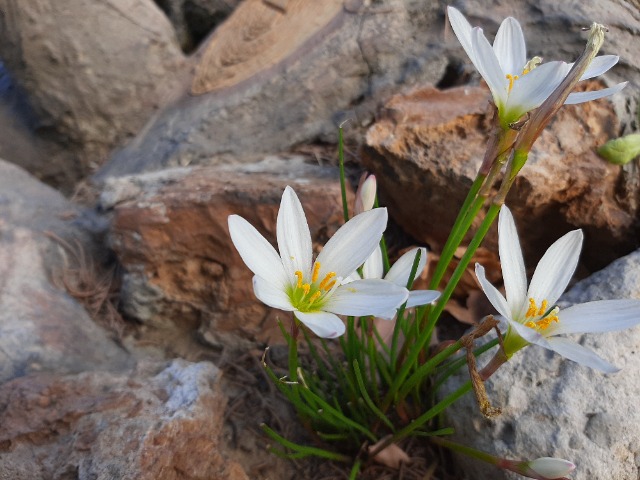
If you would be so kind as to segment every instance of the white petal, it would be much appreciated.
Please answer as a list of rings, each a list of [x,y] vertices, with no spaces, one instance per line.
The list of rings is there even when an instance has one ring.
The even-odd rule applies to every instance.
[[[537,67],[515,81],[507,102],[507,110],[512,117],[516,120],[525,113],[541,105],[559,85],[566,74],[567,69],[565,62],[548,62]]]
[[[334,338],[343,335],[345,331],[345,326],[341,319],[332,313],[324,312],[318,312],[304,313],[299,311],[295,311],[294,315],[317,336],[324,338]]]
[[[578,333],[596,333],[623,330],[640,324],[640,300],[627,299],[623,300],[608,300],[589,302],[572,306],[566,309],[561,309],[558,315],[560,321],[548,328],[553,328],[551,335]]]
[[[606,72],[615,65],[619,61],[619,57],[615,55],[603,55],[594,58],[580,79],[580,81],[596,77]]]
[[[506,294],[506,299],[513,318],[519,318],[524,305],[527,301],[527,280],[525,267],[520,244],[514,220],[510,211],[505,204],[501,209],[498,227],[499,251]]]
[[[594,91],[584,92],[576,92],[570,94],[564,104],[577,104],[602,98],[612,95],[620,91],[625,88],[628,82],[623,82],[611,87]]]
[[[620,370],[620,369],[611,364],[592,351],[576,343],[564,338],[556,337],[548,338],[549,344],[551,349],[566,358],[594,369],[607,373],[614,373]]]
[[[378,246],[365,262],[363,266],[362,274],[364,278],[374,278],[381,279],[383,276],[383,260],[381,248]]]
[[[316,259],[321,265],[318,278],[323,279],[329,272],[335,272],[337,277],[347,277],[357,269],[373,252],[378,245],[387,223],[387,213],[386,208],[377,208],[355,216],[342,226],[329,241]]]
[[[390,269],[385,278],[385,279],[394,283],[399,286],[406,287],[408,282],[412,267],[419,249],[421,253],[420,259],[418,263],[415,277],[417,278],[422,272],[425,267],[427,259],[427,248],[414,248],[401,256]]]
[[[407,300],[409,291],[388,281],[377,279],[355,281],[348,284],[339,286],[328,300],[323,309],[330,312],[343,315],[362,316],[372,315],[381,316],[388,312],[397,308]]]
[[[567,475],[576,468],[574,464],[568,460],[548,457],[543,457],[534,460],[528,463],[529,468],[539,475],[545,478],[558,479]]]
[[[526,49],[524,36],[520,25],[518,21],[511,17],[507,17],[501,24],[494,40],[493,48],[501,66],[504,74],[521,75],[526,63]]]
[[[305,215],[301,204],[297,196],[291,187],[287,186],[284,191],[277,219],[277,236],[278,246],[285,271],[292,277],[295,271],[301,271],[306,278],[309,278],[312,259],[312,249],[311,236]]]
[[[496,105],[500,108],[506,105],[508,94],[508,88],[509,82],[501,68],[493,49],[484,35],[481,28],[475,27],[472,31],[472,44],[477,61],[475,65],[481,75],[487,83],[495,101]]]
[[[506,300],[498,290],[486,279],[485,270],[480,264],[476,263],[475,268],[476,277],[478,278],[481,287],[490,302],[497,311],[503,316],[507,318],[511,318],[509,307]]]
[[[294,307],[292,306],[289,298],[284,291],[266,280],[258,276],[253,276],[253,283],[254,293],[259,300],[269,306],[278,309],[286,311],[293,311]]]
[[[552,349],[551,348],[547,339],[537,331],[522,324],[515,321],[509,321],[509,326],[521,337],[529,343],[534,344],[548,349]]]
[[[272,282],[283,289],[290,280],[286,274],[280,257],[271,244],[250,224],[243,218],[237,215],[230,215],[228,219],[229,230],[232,241],[242,259],[249,269],[256,275]]]
[[[474,65],[476,64],[475,54],[472,45],[471,33],[473,28],[462,14],[458,10],[450,6],[447,8],[448,18],[453,30],[468,56]]]
[[[582,246],[583,234],[581,230],[575,230],[568,233],[555,242],[545,253],[536,268],[529,288],[528,297],[532,298],[539,304],[544,300],[548,301],[549,306],[554,305],[567,286],[576,268]]]
[[[407,301],[407,308],[424,305],[430,304],[436,300],[440,297],[440,292],[432,290],[417,290],[409,292],[409,297]]]

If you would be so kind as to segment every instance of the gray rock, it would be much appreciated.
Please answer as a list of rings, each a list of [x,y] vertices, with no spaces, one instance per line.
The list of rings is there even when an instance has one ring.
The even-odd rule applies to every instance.
[[[79,268],[65,244],[92,257],[97,248],[84,226],[90,223],[89,213],[73,205],[52,189],[40,183],[21,169],[0,160],[0,284],[0,382],[35,372],[48,372],[71,373],[99,368],[110,369],[121,369],[130,363],[129,355],[111,339],[109,333],[94,322],[85,309],[51,278],[61,278],[66,269]]]
[[[136,133],[167,98],[185,71],[184,60],[169,22],[152,0],[111,0],[107,2],[95,2],[88,0],[68,0],[62,8],[59,2],[48,0],[0,0],[0,33],[0,56],[18,84],[26,93],[37,120],[33,128],[40,138],[54,141],[59,147],[53,154],[54,170],[50,156],[44,158],[42,168],[49,177],[68,184],[87,174],[105,159],[111,149]]]
[[[442,13],[437,4],[414,4],[400,0],[387,0],[374,5],[358,8],[358,2],[346,2],[345,8],[340,8],[334,19],[319,30],[315,36],[282,61],[267,63],[264,69],[245,81],[233,86],[195,97],[185,96],[150,122],[136,139],[112,157],[96,176],[99,182],[110,176],[117,176],[188,165],[217,165],[249,159],[250,155],[285,151],[300,143],[317,141],[336,141],[337,125],[347,118],[355,119],[352,125],[368,125],[372,120],[380,99],[404,86],[424,82],[437,83],[443,75],[447,64],[439,38],[442,26]],[[238,7],[227,22],[243,14]],[[224,41],[218,30],[212,41]]]
[[[166,14],[174,27],[180,45],[185,52],[190,52],[230,14],[241,0],[154,0]]]
[[[623,370],[613,375],[604,375],[565,359],[554,353],[535,346],[526,347],[501,368],[486,384],[489,396],[494,405],[502,407],[503,414],[491,420],[483,419],[470,394],[448,410],[449,423],[455,428],[458,441],[507,458],[530,459],[545,456],[565,458],[575,463],[578,467],[570,477],[576,480],[610,479],[635,480],[640,477],[640,414],[637,405],[640,394],[640,326],[626,331],[579,336],[579,343],[596,352]],[[625,298],[639,298],[640,249],[579,283],[562,297],[562,306],[594,300]],[[514,479],[518,477],[470,459],[459,457],[460,463],[470,479],[478,480]],[[467,378],[459,375],[448,384],[447,389],[453,389]]]

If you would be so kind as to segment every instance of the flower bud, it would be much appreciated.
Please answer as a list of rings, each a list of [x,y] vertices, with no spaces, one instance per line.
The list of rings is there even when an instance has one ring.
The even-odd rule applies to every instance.
[[[571,462],[567,460],[548,457],[544,457],[533,460],[527,464],[528,468],[538,475],[540,479],[550,480],[562,478],[569,474],[569,473],[575,469],[575,465]]]
[[[356,194],[355,205],[355,213],[356,215],[372,209],[375,202],[377,185],[375,175],[368,175],[365,173],[361,177]]]

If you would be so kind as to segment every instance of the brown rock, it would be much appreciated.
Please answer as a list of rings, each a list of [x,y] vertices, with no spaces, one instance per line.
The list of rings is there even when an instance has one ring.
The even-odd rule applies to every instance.
[[[34,372],[49,372],[68,373],[96,369],[121,369],[129,364],[129,355],[115,344],[109,333],[95,323],[81,304],[74,300],[54,278],[64,277],[71,269],[82,268],[87,277],[91,275],[88,264],[77,266],[71,254],[63,245],[69,245],[73,251],[86,253],[90,257],[98,248],[86,229],[95,227],[95,220],[88,212],[73,205],[57,192],[39,182],[17,167],[0,160],[0,332],[0,382]]]
[[[157,173],[109,180],[102,195],[103,208],[114,208],[111,243],[126,271],[123,284],[122,301],[126,313],[144,323],[157,327],[192,331],[198,328],[203,339],[216,346],[230,348],[238,342],[238,338],[267,340],[275,334],[280,339],[275,317],[288,318],[281,312],[276,312],[257,301],[252,290],[252,274],[239,257],[229,238],[227,219],[230,214],[240,214],[270,239],[275,240],[276,217],[282,193],[286,185],[291,185],[298,193],[306,212],[313,239],[323,244],[343,222],[339,183],[334,169],[307,165],[299,159],[279,160],[271,158],[242,170],[205,167],[167,170]]]
[[[594,150],[617,133],[619,124],[610,102],[601,100],[574,106],[565,106],[535,145],[527,165],[522,170],[507,200],[518,221],[525,254],[533,265],[551,243],[571,229],[584,228],[586,235],[583,259],[588,269],[595,270],[631,250],[637,244],[639,187],[627,176],[630,169],[612,165],[598,157]],[[368,131],[364,163],[377,176],[383,199],[390,208],[390,214],[408,233],[437,251],[441,249],[480,164],[490,133],[488,93],[484,88],[461,87],[445,91],[429,88],[393,98],[387,105],[382,119]],[[489,250],[497,251],[497,235],[493,230],[484,241]]]
[[[244,480],[248,478],[240,466],[220,456],[218,442],[222,427],[225,398],[220,392],[220,373],[212,364],[204,362],[195,364],[177,360],[169,364],[150,364],[141,366],[134,373],[120,374],[94,372],[75,375],[34,375],[18,378],[0,386],[0,451],[1,477],[13,480],[53,479],[73,477],[82,480],[94,478],[117,478],[123,480]]]
[[[67,185],[95,169],[115,146],[138,131],[174,88],[184,66],[184,60],[169,22],[152,0],[111,0],[107,2],[94,2],[90,0],[69,0],[61,7],[59,2],[48,0],[0,0],[0,30],[2,34],[0,55],[21,88],[25,91],[38,119],[35,128],[42,137],[54,141],[58,149],[53,148],[55,169],[51,166],[52,158],[45,158],[42,167],[48,178]]]

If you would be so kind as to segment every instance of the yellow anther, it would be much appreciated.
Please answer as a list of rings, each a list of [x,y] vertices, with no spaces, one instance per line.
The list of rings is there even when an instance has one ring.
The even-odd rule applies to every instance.
[[[311,278],[312,283],[314,283],[317,281],[321,265],[318,261],[314,265],[312,276],[312,280]]]
[[[324,278],[320,284],[319,287],[321,289],[328,290],[327,285],[330,281],[331,283],[332,278],[336,276],[336,272],[329,272]]]
[[[325,289],[323,290],[330,291],[336,283],[336,280],[334,280],[323,288]]]
[[[525,325],[526,326],[530,328],[536,328],[536,324],[534,322],[530,321],[528,322],[526,322]]]
[[[520,77],[517,75],[506,74],[506,77],[509,81],[509,90],[508,88],[509,93],[510,93],[513,87],[515,80],[516,80]]]
[[[537,312],[537,307],[534,299],[533,298],[529,298],[529,307],[526,313],[526,317],[529,318],[536,316]]]
[[[313,304],[322,294],[319,290],[310,297],[310,298],[308,302],[309,305]]]
[[[304,284],[300,286],[304,292],[304,296],[306,296],[309,292],[311,287],[310,284]]]
[[[303,273],[300,271],[295,271],[294,274],[297,278],[297,288],[301,288],[302,287],[303,277]]]
[[[548,305],[548,301],[544,299],[540,308],[537,313],[538,316],[542,315],[547,311]]]
[[[522,75],[526,75],[527,74],[532,70],[536,68],[542,61],[542,57],[536,56],[534,57],[528,61],[523,70]]]

